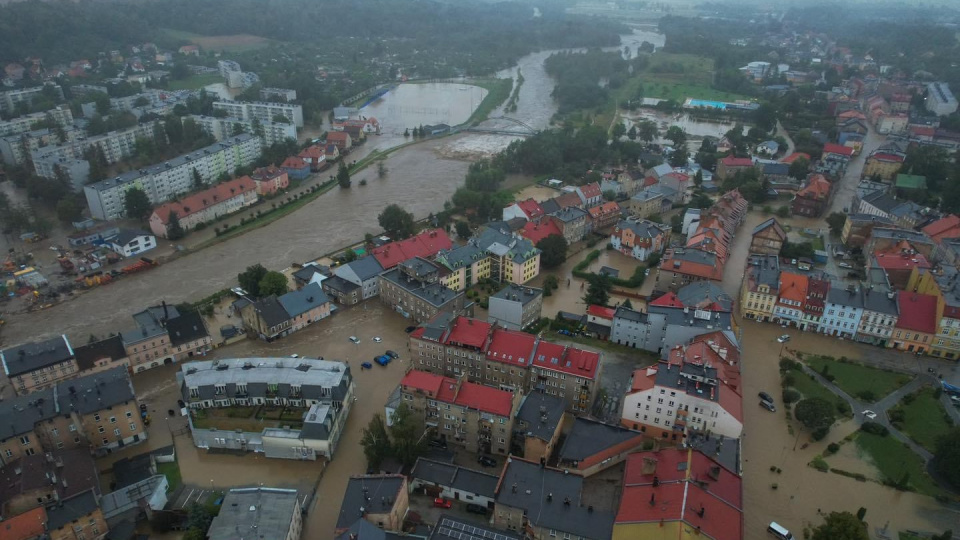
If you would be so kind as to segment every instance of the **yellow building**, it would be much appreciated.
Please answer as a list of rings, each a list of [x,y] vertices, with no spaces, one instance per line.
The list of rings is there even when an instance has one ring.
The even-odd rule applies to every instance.
[[[878,177],[884,181],[891,182],[899,172],[903,163],[903,158],[898,155],[885,153],[877,151],[866,158],[861,177],[866,178]]]
[[[747,270],[742,283],[739,305],[742,317],[762,321],[772,320],[779,293],[779,281],[780,277],[779,262],[777,255],[751,255],[748,261]]]
[[[906,290],[937,297],[936,334],[930,341],[928,355],[955,360],[960,359],[960,290],[957,283],[957,270],[951,267],[946,267],[937,274],[916,267],[912,270]]]

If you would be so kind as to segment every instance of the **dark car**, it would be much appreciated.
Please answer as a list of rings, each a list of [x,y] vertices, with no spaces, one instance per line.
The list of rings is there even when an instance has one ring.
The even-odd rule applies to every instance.
[[[771,412],[776,412],[776,408],[775,405],[769,402],[765,401],[760,401],[759,404],[764,408]]]
[[[187,406],[186,405],[185,402],[181,399],[182,400],[178,400],[177,403],[179,408],[183,408]]]
[[[445,441],[443,440],[435,439],[431,439],[428,443],[429,446],[437,448],[446,449],[447,445]]]
[[[773,403],[773,399],[770,395],[765,392],[760,391],[762,392],[759,392],[759,396],[761,400],[771,403]]]
[[[372,364],[369,362],[362,362],[361,365],[361,369],[372,369]]]
[[[469,504],[465,507],[467,512],[476,514],[481,515],[487,515],[487,508],[481,505],[475,504]]]
[[[147,405],[143,403],[142,402],[139,406],[140,411],[147,411]]]
[[[478,456],[478,462],[481,466],[486,467],[495,467],[497,464],[496,460],[488,456]]]
[[[405,330],[406,333],[411,333],[416,330],[417,327],[415,326],[407,326]]]
[[[399,358],[399,354],[391,350],[387,350],[385,353],[386,355],[392,357],[390,358],[395,359]]]

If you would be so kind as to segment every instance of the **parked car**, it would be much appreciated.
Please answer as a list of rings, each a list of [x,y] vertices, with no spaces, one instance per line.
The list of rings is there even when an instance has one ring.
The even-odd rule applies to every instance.
[[[481,466],[486,467],[495,467],[497,464],[496,460],[488,456],[480,455],[478,458],[478,462]]]
[[[871,410],[864,410],[862,414],[863,414],[863,416],[871,420],[875,419],[877,417],[877,413]]]
[[[375,337],[374,336],[373,340],[375,343],[379,343],[383,341],[382,340],[379,336]]]
[[[400,356],[399,354],[391,350],[388,350],[384,353],[394,359],[398,359]]]
[[[770,395],[765,392],[762,391],[758,393],[761,400],[771,403],[773,403],[773,399]]]
[[[466,506],[466,511],[470,513],[481,515],[487,515],[487,508],[481,505],[471,503]]]
[[[784,334],[777,338],[778,343],[784,343],[789,341],[791,337],[790,335],[786,334]]]
[[[431,439],[427,442],[429,446],[442,449],[446,449],[447,445],[445,441],[441,439]]]
[[[405,330],[406,333],[411,333],[416,330],[417,327],[415,326],[407,326]]]
[[[385,367],[390,363],[392,359],[388,356],[386,355],[382,355],[375,358],[375,362],[379,365]]]
[[[372,363],[368,362],[362,362],[361,365],[361,369],[372,369]]]
[[[452,501],[442,498],[434,498],[434,507],[449,509],[452,507]]]
[[[840,262],[836,265],[840,268],[847,269],[851,269],[854,267],[850,264],[845,262]]]
[[[760,401],[760,405],[764,408],[771,412],[776,412],[776,407],[772,403],[765,401]]]
[[[359,344],[360,342],[360,340],[355,336],[351,336],[347,339],[353,343],[355,344]]]

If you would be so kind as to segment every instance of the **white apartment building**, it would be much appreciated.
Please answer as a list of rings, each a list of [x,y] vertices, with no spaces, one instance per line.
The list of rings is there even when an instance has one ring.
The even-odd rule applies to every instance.
[[[69,106],[61,105],[53,109],[43,112],[33,113],[25,115],[6,121],[0,121],[0,137],[2,137],[32,131],[35,124],[39,122],[45,121],[48,117],[53,119],[58,125],[66,127],[72,124],[73,120],[73,116]]]
[[[246,133],[253,133],[253,122],[234,117],[225,117],[221,118],[209,116],[191,115],[187,117],[194,120],[199,127],[219,141],[232,137],[236,126],[241,125]],[[270,121],[261,123],[263,134],[262,141],[264,146],[269,146],[289,138],[297,140],[297,126],[293,123],[284,123]]]
[[[46,178],[56,178],[58,169],[68,178],[74,190],[81,191],[89,178],[90,165],[88,161],[81,159],[52,155],[33,160],[35,171],[39,176]]]
[[[99,147],[108,163],[116,163],[135,153],[136,139],[141,138],[154,139],[154,127],[152,123],[147,123],[124,129],[89,137],[83,136],[77,137],[68,143],[38,148],[31,152],[32,161],[54,157],[59,158],[66,158],[81,159],[86,151],[94,146]],[[37,174],[41,174],[38,169]]]
[[[958,107],[958,102],[950,90],[947,83],[939,82],[934,82],[927,85],[927,89],[926,106],[927,110],[939,116],[943,116],[951,114],[957,111]]]
[[[43,86],[24,88],[0,93],[0,112],[5,113],[11,113],[15,111],[19,103],[23,102],[30,103],[33,99],[41,94],[43,90]],[[62,88],[58,85],[52,85],[61,98],[63,97]]]
[[[92,217],[104,220],[110,220],[122,217],[124,210],[124,197],[127,190],[135,187],[143,190],[152,204],[157,205],[193,189],[193,169],[197,170],[205,182],[209,183],[225,173],[232,175],[236,168],[250,164],[261,154],[261,139],[248,134],[243,134],[171,160],[86,186],[84,192]]]
[[[297,99],[297,95],[296,90],[284,88],[261,88],[260,93],[260,98],[264,100],[279,99],[286,101],[293,101]]]
[[[243,86],[243,72],[240,66],[237,62],[229,60],[218,60],[218,69],[220,74],[224,79],[228,87],[233,88],[239,88]]]
[[[292,121],[299,128],[304,126],[302,106],[286,103],[260,102],[222,101],[213,102],[214,109],[225,111],[229,117],[239,118],[245,121],[252,121],[256,117],[261,123],[272,122],[277,114],[283,115]]]
[[[32,153],[42,148],[59,143],[59,138],[55,130],[45,128],[32,131],[4,136],[0,137],[0,156],[5,164],[18,165],[22,164],[31,157]],[[82,132],[72,127],[63,130],[68,141],[76,139]]]

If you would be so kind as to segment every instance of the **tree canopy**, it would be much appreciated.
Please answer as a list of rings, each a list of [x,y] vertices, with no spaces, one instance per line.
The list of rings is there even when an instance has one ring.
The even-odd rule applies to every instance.
[[[415,230],[415,223],[413,215],[405,210],[397,204],[391,204],[385,208],[383,212],[378,216],[378,223],[392,239],[401,239],[406,238],[414,234]]]
[[[849,512],[832,512],[825,517],[825,522],[813,530],[812,540],[869,540],[869,536],[866,525],[853,514]]]
[[[591,274],[588,280],[588,287],[583,300],[588,305],[595,305],[604,306],[608,305],[610,296],[609,294],[612,289],[612,284],[609,278],[604,275]]]
[[[822,398],[808,398],[798,402],[795,407],[795,416],[803,425],[809,429],[814,430],[821,428],[829,428],[833,423],[835,419],[836,411],[835,407],[828,401]]]
[[[551,234],[539,241],[535,246],[541,250],[541,263],[544,268],[551,269],[560,266],[566,259],[568,244],[565,238],[561,235]]]
[[[288,292],[288,278],[283,273],[276,271],[268,271],[263,276],[258,283],[258,287],[260,296],[268,296],[272,295],[279,296]]]
[[[152,211],[152,206],[146,193],[141,188],[130,188],[125,192],[124,205],[125,213],[128,218],[139,220],[143,220],[147,218]]]
[[[937,441],[934,454],[935,458],[934,463],[937,471],[950,483],[954,486],[960,488],[960,428],[955,428],[941,436]]]
[[[258,263],[247,267],[244,272],[238,274],[238,281],[241,288],[247,292],[250,296],[257,297],[261,296],[260,291],[260,282],[267,273],[267,269]]]

